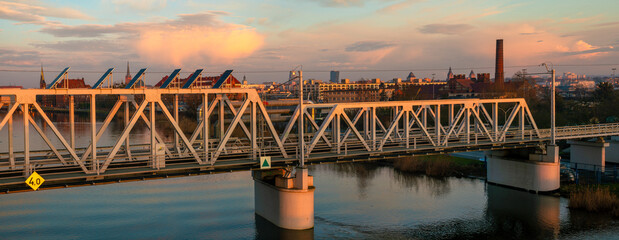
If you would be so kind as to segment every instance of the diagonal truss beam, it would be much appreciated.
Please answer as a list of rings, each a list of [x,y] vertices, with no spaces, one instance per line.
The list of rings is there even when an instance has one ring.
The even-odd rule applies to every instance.
[[[107,168],[119,150],[124,141],[128,136],[130,132],[133,128],[135,124],[142,114],[148,103],[147,101],[143,101],[139,106],[136,111],[131,118],[128,125],[126,126],[121,135],[114,146],[111,151],[106,158],[105,161],[100,169],[101,173],[105,172]]]
[[[473,116],[476,122],[480,124],[477,125],[480,126],[485,134],[490,140],[494,142],[495,140],[490,132],[489,132],[481,118],[479,114],[479,111],[473,111]]]
[[[437,145],[434,141],[432,136],[431,136],[427,130],[426,125],[425,127],[423,123],[419,118],[417,113],[416,115],[413,111],[409,111],[413,114],[411,114],[416,122],[418,123],[418,125],[425,135],[430,142],[433,146],[437,146]]]
[[[272,135],[273,139],[275,140],[277,145],[280,150],[281,153],[284,158],[288,158],[288,155],[285,150],[283,143],[280,139],[270,118],[265,107],[262,102],[263,101],[256,101],[256,103],[261,114],[267,124],[269,130]]]
[[[224,97],[224,101],[229,108],[230,110],[233,115],[237,115],[237,112],[235,108],[232,104],[228,97]],[[251,139],[251,135],[250,132],[243,121],[241,120],[239,123],[244,133],[246,134],[247,138]]]
[[[9,110],[7,113],[4,117],[2,121],[1,123],[0,121],[0,130],[2,130],[2,129],[7,122],[11,119],[13,114],[17,108],[19,104],[17,103],[15,103]]]
[[[341,111],[341,115],[345,121],[349,126],[349,130],[350,128],[355,134],[361,143],[363,144],[367,151],[372,151],[363,137],[358,131],[347,115],[344,111]]]
[[[97,133],[96,137],[96,141],[100,141],[99,140],[103,134],[109,124],[116,114],[123,102],[122,100],[118,100],[113,107],[110,112],[107,116],[103,123],[103,124]],[[92,142],[87,148],[83,155],[82,156],[82,161],[85,161],[89,156],[92,151]]]
[[[319,128],[319,126],[318,125],[311,116],[307,110],[307,107],[304,111],[305,115],[311,124],[315,129],[317,132]],[[326,143],[329,147],[332,147],[332,145],[328,138],[324,135],[321,135],[322,138]]]
[[[311,152],[316,145],[324,134],[326,130],[336,114],[335,115],[336,109],[337,108],[333,108],[328,114],[320,127],[310,142],[306,154],[312,153]]]
[[[150,122],[150,121],[146,115],[142,111],[139,116],[139,118],[143,120],[146,125],[149,130],[151,125]],[[155,138],[158,143],[162,143],[165,144],[165,143],[162,137],[155,131]],[[139,107],[138,104],[134,101],[132,101],[133,104],[136,109],[140,108]],[[164,148],[164,149],[166,153],[167,154],[171,155],[171,153],[167,147]]]
[[[284,142],[288,137],[294,125],[297,121],[297,119],[299,115],[299,108],[298,105],[295,109],[295,110],[291,116],[291,117],[287,124],[281,137],[281,141]]]
[[[228,128],[225,133],[224,136],[217,147],[213,155],[211,162],[211,164],[215,164],[214,163],[217,159],[223,150],[224,147],[231,136],[232,133],[241,120],[243,114],[251,102],[248,98],[243,103],[238,112],[233,119],[233,120]]]
[[[526,113],[528,118],[529,118],[531,124],[537,136],[537,137],[541,138],[540,132],[534,119],[531,113],[527,103],[523,101],[521,104],[525,110]]]
[[[78,163],[81,169],[86,173],[90,173],[91,171],[87,169],[84,163],[79,158],[75,151],[64,138],[53,123],[51,121],[49,118],[41,108],[38,103],[35,102],[32,104],[39,113],[42,118],[48,125],[52,130],[56,136],[61,142],[65,148],[71,155],[73,157],[74,161]]]
[[[454,131],[458,125],[457,123],[460,121],[466,110],[465,106],[458,111],[458,112],[451,123],[451,126],[449,127],[447,132],[445,136],[444,137],[443,143],[440,145],[447,145],[449,138],[454,132]]]
[[[386,134],[387,130],[382,123],[379,118],[375,115],[374,117],[375,121],[373,122],[377,123],[377,125],[381,128],[382,132]],[[389,135],[385,135],[392,141],[395,141],[393,137]]]
[[[353,125],[356,125],[358,121],[365,112],[366,110],[362,108],[359,111],[355,116],[352,122]],[[341,141],[344,142],[347,138],[349,135],[351,131],[351,128],[348,128],[344,134],[344,135]],[[344,112],[343,114],[345,114]]]
[[[193,132],[191,137],[190,138],[190,145],[193,145],[197,139],[197,138],[203,131],[202,132],[204,125],[204,121],[201,119]],[[212,113],[215,107],[220,103],[219,96],[211,102],[207,111],[206,116],[210,116]],[[187,153],[189,149],[185,149],[182,153]],[[200,109],[202,109],[204,105],[200,105]]]
[[[519,102],[514,108],[508,119],[502,129],[500,133],[500,138],[496,141],[504,141],[505,139],[506,134],[509,129],[510,128],[513,121],[516,117],[520,111],[521,106]]]
[[[54,146],[49,139],[38,125],[34,120],[33,118],[28,115],[26,115],[26,116],[31,124],[42,138],[44,141],[53,152],[58,158],[62,163],[63,165],[67,165],[67,162],[65,161],[63,156],[58,151]]]
[[[392,133],[396,127],[397,125],[397,123],[403,115],[403,112],[405,111],[399,111],[397,116],[393,119],[389,127],[389,128],[383,137],[378,148],[378,149],[382,149],[388,138]]]
[[[160,106],[164,114],[173,126],[176,132],[181,138],[186,147],[192,154],[198,163],[203,164],[204,164],[195,150],[192,146],[180,127],[165,105],[161,100],[156,101]]]

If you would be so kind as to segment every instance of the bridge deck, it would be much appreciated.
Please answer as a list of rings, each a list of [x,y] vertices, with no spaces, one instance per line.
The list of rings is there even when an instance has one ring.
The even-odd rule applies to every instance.
[[[76,166],[69,167],[61,166],[38,168],[37,172],[45,178],[47,186],[52,186],[90,183],[100,181],[114,181],[123,179],[142,178],[201,172],[210,173],[215,173],[242,170],[260,169],[258,162],[241,153],[238,158],[228,159],[221,159],[212,165],[197,164],[194,159],[190,157],[167,159],[165,168],[159,169],[154,169],[148,166],[148,160],[126,161],[116,162],[104,173],[98,175],[94,174],[85,174]],[[510,140],[502,144],[494,144],[490,142],[480,142],[476,146],[464,143],[453,143],[448,147],[437,150],[436,148],[426,145],[421,145],[416,148],[407,148],[403,146],[387,146],[382,151],[368,152],[358,146],[351,146],[352,150],[342,150],[340,154],[329,152],[313,153],[306,159],[308,164],[354,161],[374,161],[413,155],[419,155],[471,151],[482,151],[513,148],[534,147],[539,145],[540,141],[522,140]],[[19,171],[0,171],[0,189],[10,190],[25,189],[24,178]],[[296,166],[298,159],[294,157],[287,158],[279,157],[272,157],[272,167]]]

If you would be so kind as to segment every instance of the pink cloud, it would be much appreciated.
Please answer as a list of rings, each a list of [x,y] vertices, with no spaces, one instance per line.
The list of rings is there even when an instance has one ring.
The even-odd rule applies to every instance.
[[[264,37],[252,28],[248,28],[238,25],[230,25],[222,28],[207,26],[169,27],[150,29],[146,28],[140,30],[138,40],[135,45],[139,55],[147,62],[153,62],[164,65],[183,66],[187,66],[204,65],[208,63],[231,63],[236,59],[247,57],[257,50],[263,45]]]

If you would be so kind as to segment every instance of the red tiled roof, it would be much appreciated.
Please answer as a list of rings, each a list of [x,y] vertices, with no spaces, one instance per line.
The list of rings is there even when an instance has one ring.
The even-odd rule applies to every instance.
[[[85,85],[84,78],[81,79],[68,79],[68,88],[91,88],[91,86],[86,84]],[[65,88],[65,80],[62,80],[56,85],[58,89],[59,88]]]
[[[195,80],[193,84],[194,87],[203,87],[205,86],[212,87],[217,80],[221,77],[221,75],[219,76],[210,76],[202,77],[202,80],[198,81],[199,80]],[[241,83],[233,75],[229,75],[231,76],[225,84],[227,84],[231,83],[233,88],[234,87],[240,87]],[[169,76],[165,75],[154,87],[160,87],[163,83]],[[186,78],[181,78],[180,81],[181,82],[180,86],[182,86],[187,82],[189,78],[191,78],[192,74],[191,74]]]

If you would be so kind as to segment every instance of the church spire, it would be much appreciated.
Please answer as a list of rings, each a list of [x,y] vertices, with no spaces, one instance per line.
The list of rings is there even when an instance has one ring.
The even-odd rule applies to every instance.
[[[44,77],[44,73],[42,64],[41,62],[41,66],[40,81],[40,89],[45,89],[46,87],[46,83]]]
[[[447,80],[449,80],[455,77],[454,76],[454,75],[452,71],[451,67],[449,67],[449,71],[447,75]]]
[[[127,72],[125,78],[125,84],[128,84],[131,80],[132,78],[130,72],[129,63],[127,60]]]

